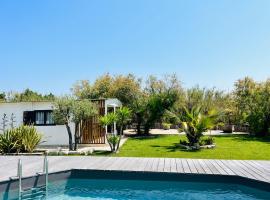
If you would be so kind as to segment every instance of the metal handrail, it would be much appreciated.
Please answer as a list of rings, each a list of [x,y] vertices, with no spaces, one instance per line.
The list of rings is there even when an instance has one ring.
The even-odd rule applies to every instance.
[[[23,191],[22,186],[22,163],[21,159],[18,160],[17,171],[17,175],[16,179],[17,178],[19,182],[18,195],[19,198],[17,199],[21,200],[22,195]],[[43,171],[42,173],[38,173],[36,174],[41,174],[45,175],[45,194],[47,198],[48,191],[47,193],[48,189],[48,162],[47,155],[45,155],[43,165]]]

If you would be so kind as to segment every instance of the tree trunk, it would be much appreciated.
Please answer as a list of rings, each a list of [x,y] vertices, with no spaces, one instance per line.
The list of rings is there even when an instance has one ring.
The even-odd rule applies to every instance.
[[[116,151],[118,151],[122,137],[122,135],[119,136],[119,142],[118,140]]]
[[[73,150],[72,145],[73,147],[72,142],[72,133],[70,127],[68,123],[65,124],[68,134],[69,140],[69,150]]]
[[[150,130],[150,128],[148,124],[146,124],[144,128],[144,134],[149,134]]]
[[[123,135],[123,125],[121,125],[120,128],[120,136]]]
[[[78,129],[79,125],[80,124],[76,123],[75,126],[74,141],[75,139],[74,147],[74,151],[76,151],[78,146],[78,135],[79,127]]]

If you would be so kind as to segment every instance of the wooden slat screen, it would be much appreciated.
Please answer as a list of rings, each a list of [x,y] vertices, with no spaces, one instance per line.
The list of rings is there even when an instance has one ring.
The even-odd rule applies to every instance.
[[[104,144],[105,142],[105,129],[100,125],[99,120],[98,120],[100,116],[104,116],[105,114],[105,100],[103,99],[99,100],[92,100],[93,103],[97,103],[96,104],[99,110],[99,115],[97,116],[92,117],[88,120],[83,121],[79,126],[80,139],[80,143],[83,144]]]

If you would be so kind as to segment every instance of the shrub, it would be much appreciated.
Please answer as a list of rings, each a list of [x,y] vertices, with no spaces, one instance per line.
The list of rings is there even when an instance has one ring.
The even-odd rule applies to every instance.
[[[19,127],[5,131],[1,136],[0,134],[0,152],[3,153],[20,153],[18,152],[25,153],[29,153],[33,152],[37,145],[41,143],[42,135],[38,133],[34,126],[25,126],[23,125]]]
[[[107,140],[110,146],[112,152],[116,152],[118,150],[121,137],[122,136],[120,136],[113,134],[106,134]]]
[[[171,125],[170,123],[162,123],[162,126],[164,130],[169,130]]]
[[[0,152],[3,153],[16,153],[18,149],[18,139],[15,131],[13,130],[8,130],[1,134],[0,135]]]
[[[19,133],[20,132],[22,137],[21,138],[21,151],[24,152],[28,152],[32,153],[37,146],[41,143],[42,135],[38,133],[35,127],[31,126],[22,126],[18,127],[18,129]]]
[[[201,146],[206,145],[210,145],[214,144],[214,138],[212,137],[205,137],[207,138],[202,138],[200,141],[200,145],[203,145]]]
[[[190,112],[186,107],[185,110],[184,120],[182,123],[182,127],[191,146],[199,145],[197,144],[200,142],[200,138],[203,136],[203,132],[204,132],[210,129],[216,125],[216,119],[218,118],[219,114],[214,110],[210,111],[206,114],[202,113],[201,107],[193,107]]]

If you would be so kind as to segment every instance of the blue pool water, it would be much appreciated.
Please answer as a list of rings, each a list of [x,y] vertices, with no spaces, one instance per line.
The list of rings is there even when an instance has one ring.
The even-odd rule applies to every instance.
[[[100,200],[135,200],[133,199],[142,200],[219,200],[270,200],[270,192],[263,191],[239,185],[235,184],[205,183],[190,182],[158,181],[146,181],[124,180],[110,180],[72,179],[67,180],[50,183],[47,198],[49,200]],[[37,199],[41,199],[39,196]]]

